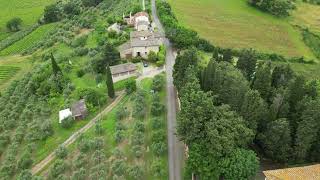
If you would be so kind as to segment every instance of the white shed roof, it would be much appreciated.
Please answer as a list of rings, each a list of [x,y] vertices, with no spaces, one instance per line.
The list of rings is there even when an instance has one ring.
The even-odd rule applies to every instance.
[[[68,109],[66,109],[59,111],[59,123],[60,123],[65,119],[71,116],[72,116],[72,113],[69,107]]]

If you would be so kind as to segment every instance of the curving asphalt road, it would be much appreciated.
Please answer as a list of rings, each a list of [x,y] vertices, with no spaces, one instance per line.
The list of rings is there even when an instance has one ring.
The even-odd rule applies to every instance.
[[[172,78],[173,70],[173,66],[175,62],[175,56],[174,51],[171,44],[168,39],[164,38],[164,43],[166,47],[166,72],[167,82],[166,86],[167,92],[167,113],[168,133],[168,137],[169,171],[169,180],[181,180],[181,175],[182,165],[184,154],[183,150],[184,146],[178,139],[176,136],[176,124],[177,102],[177,94],[173,84],[173,76]],[[152,0],[152,13],[153,19],[158,28],[161,33],[165,34],[163,27],[158,17],[155,2],[155,0]]]

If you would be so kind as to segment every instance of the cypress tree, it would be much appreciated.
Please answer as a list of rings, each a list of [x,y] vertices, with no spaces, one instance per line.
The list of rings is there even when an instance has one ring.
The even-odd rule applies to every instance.
[[[223,52],[223,56],[222,61],[225,61],[231,63],[233,59],[232,54],[232,53],[231,49],[227,49]]]
[[[60,68],[56,62],[54,57],[52,52],[51,55],[51,60],[53,73],[56,77],[58,73],[61,73],[61,69]]]
[[[271,79],[272,81],[271,72],[271,64],[272,63],[269,62],[265,63],[259,64],[254,78],[253,85],[253,89],[258,90],[262,98],[263,97],[266,101],[270,101],[269,100],[271,89]]]
[[[106,73],[107,77],[106,82],[108,90],[108,95],[110,98],[114,98],[115,96],[114,86],[111,72],[109,64],[108,64],[106,69]]]
[[[240,55],[239,59],[237,63],[237,68],[241,70],[244,75],[247,79],[247,80],[251,81],[252,78],[255,71],[257,60],[257,56],[256,58],[255,51],[251,49],[249,50],[243,50]]]

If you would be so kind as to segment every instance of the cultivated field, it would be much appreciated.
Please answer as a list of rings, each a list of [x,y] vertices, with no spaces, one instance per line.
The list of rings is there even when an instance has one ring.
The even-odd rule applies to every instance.
[[[27,57],[13,56],[9,57],[0,57],[0,92],[4,90],[12,81],[20,78],[27,72],[31,69],[32,66],[29,58]]]
[[[314,59],[314,56],[308,47],[303,43],[301,35],[298,29],[294,29],[290,23],[290,19],[280,19],[259,11],[247,5],[246,0],[196,0],[169,0],[177,17],[182,24],[195,30],[203,37],[209,40],[213,43],[223,47],[240,48],[254,48],[264,52],[274,52],[288,56],[303,56]]]
[[[0,15],[0,33],[2,32],[1,31],[5,30],[6,22],[12,18],[15,17],[20,17],[23,21],[23,25],[26,26],[33,24],[40,18],[43,12],[43,10],[45,6],[50,4],[51,3],[55,1],[53,0],[0,0],[0,10],[1,8]]]
[[[27,49],[32,47],[32,46],[36,45],[36,43],[44,39],[48,34],[50,32],[54,29],[55,25],[56,24],[49,24],[41,26],[28,35],[24,37],[24,38],[8,47],[0,52],[0,56],[15,54],[21,53],[23,51]]]

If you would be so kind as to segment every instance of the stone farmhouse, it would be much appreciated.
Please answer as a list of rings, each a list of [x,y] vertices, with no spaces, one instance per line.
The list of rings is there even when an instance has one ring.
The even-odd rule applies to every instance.
[[[135,31],[131,32],[130,35],[130,41],[127,42],[118,47],[120,48],[119,49],[121,58],[141,57],[146,58],[147,58],[149,53],[152,51],[156,53],[158,53],[161,45],[162,45],[162,40],[163,36],[160,33],[152,31],[151,25],[149,19],[149,15],[145,12],[139,12],[134,15],[135,16],[124,17],[124,19],[127,23],[135,28]]]
[[[83,119],[87,116],[88,112],[84,99],[82,99],[72,104],[71,108],[69,108],[59,111],[59,123],[62,123],[62,121],[69,117],[71,117],[75,120],[79,120]]]

